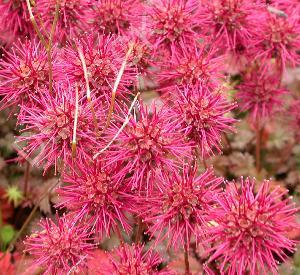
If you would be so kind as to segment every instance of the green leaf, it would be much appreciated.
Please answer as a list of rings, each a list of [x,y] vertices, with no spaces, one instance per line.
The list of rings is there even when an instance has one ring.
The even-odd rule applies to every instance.
[[[1,242],[5,245],[9,244],[12,240],[15,234],[15,232],[14,228],[10,225],[5,225],[0,228],[0,236]]]

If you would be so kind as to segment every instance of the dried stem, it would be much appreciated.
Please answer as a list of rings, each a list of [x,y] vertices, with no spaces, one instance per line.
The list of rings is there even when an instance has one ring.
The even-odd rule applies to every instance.
[[[74,158],[76,157],[76,153],[77,137],[76,139],[77,131],[78,120],[79,106],[79,98],[78,87],[76,84],[75,89],[76,96],[75,101],[75,106],[74,123],[73,131],[72,148],[72,157]]]
[[[140,92],[138,92],[133,101],[130,107],[126,118],[123,124],[118,131],[111,141],[102,149],[98,153],[93,156],[93,159],[95,159],[102,153],[110,147],[110,146],[116,139],[122,131],[125,128],[129,121],[131,116],[131,112],[139,95],[140,95]]]
[[[187,241],[185,241],[184,249],[184,253],[185,267],[185,273],[186,275],[190,275],[190,269],[189,262],[188,247]]]
[[[125,56],[125,58],[118,73],[113,89],[112,94],[109,111],[108,114],[106,124],[104,129],[107,129],[109,126],[111,121],[111,117],[114,110],[115,101],[116,95],[117,90],[121,80],[123,74],[127,63],[127,61],[133,49],[134,45],[134,43],[130,43],[129,48]]]
[[[59,15],[59,12],[60,0],[56,0],[55,13],[54,20],[52,26],[50,35],[47,42],[44,36],[41,32],[36,20],[33,14],[32,9],[30,2],[30,0],[26,0],[27,6],[32,24],[42,44],[45,48],[47,52],[48,65],[49,73],[49,92],[52,93],[53,87],[53,76],[52,55],[52,49],[53,39],[57,24]],[[43,30],[44,26],[42,23],[42,28]]]
[[[84,56],[81,50],[81,49],[78,48],[78,51],[80,59],[82,64],[84,75],[86,86],[86,93],[87,99],[89,103],[91,111],[93,118],[93,122],[95,129],[97,135],[99,135],[98,128],[98,124],[97,119],[94,108],[93,103],[91,99],[91,93],[89,83],[88,73],[86,64]]]
[[[48,52],[48,44],[45,39],[45,38],[40,31],[39,27],[38,26],[34,16],[32,10],[30,2],[30,0],[26,0],[26,2],[28,10],[30,17],[30,21],[31,21],[34,28],[41,42]]]
[[[50,94],[52,94],[53,86],[53,74],[52,55],[52,48],[53,40],[57,24],[59,15],[60,0],[56,0],[55,13],[54,19],[51,30],[48,45],[48,49],[47,51],[49,71],[49,90]]]

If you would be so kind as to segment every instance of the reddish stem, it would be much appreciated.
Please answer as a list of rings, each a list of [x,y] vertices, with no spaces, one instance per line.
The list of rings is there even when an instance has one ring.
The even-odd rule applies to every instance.
[[[189,262],[188,247],[187,242],[186,240],[184,247],[184,251],[185,267],[185,273],[186,275],[190,275],[190,269]]]
[[[255,150],[256,162],[256,170],[258,174],[261,170],[261,141],[263,129],[257,121],[256,130],[256,146]]]
[[[135,238],[135,242],[137,245],[140,241],[142,236],[143,230],[143,226],[142,219],[140,218],[138,218],[138,225],[136,234]]]

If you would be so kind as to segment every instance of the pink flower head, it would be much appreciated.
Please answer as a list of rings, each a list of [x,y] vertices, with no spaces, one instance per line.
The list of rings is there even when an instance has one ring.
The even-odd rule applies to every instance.
[[[41,231],[36,232],[30,235],[25,241],[25,251],[31,254],[34,258],[33,265],[43,269],[42,274],[55,274],[62,275],[72,271],[75,272],[84,272],[86,269],[86,263],[93,245],[90,241],[90,239],[87,225],[79,224],[76,223],[71,219],[65,216],[61,217],[57,217],[57,223],[47,218],[40,222]]]
[[[272,13],[268,12],[263,20],[261,20],[257,34],[252,42],[253,47],[252,51],[256,58],[260,58],[265,59],[275,58],[280,68],[280,70],[285,69],[286,65],[290,65],[295,66],[300,63],[300,58],[298,52],[300,45],[300,25],[299,14],[291,14],[287,17]]]
[[[238,0],[204,0],[201,5],[199,13],[204,18],[203,25],[203,29],[205,30],[205,34],[211,36],[216,41],[219,46],[225,50],[233,50],[234,52],[243,50],[248,46],[255,31],[256,25],[260,18],[260,10],[261,6],[258,1]]]
[[[216,197],[220,191],[220,185],[223,181],[223,178],[218,178],[214,176],[213,169],[209,169],[197,177],[197,167],[191,168],[184,166],[182,173],[173,172],[165,175],[160,180],[164,181],[165,188],[160,192],[153,192],[150,197],[143,201],[139,210],[145,222],[150,223],[149,228],[149,233],[153,236],[157,237],[156,244],[166,239],[168,240],[168,245],[177,248],[183,247],[185,243],[189,244],[192,237],[197,239],[206,231],[209,221],[209,214],[214,207]]]
[[[132,245],[125,244],[125,245],[110,253],[110,260],[111,264],[104,269],[104,275],[135,275],[133,274],[140,275],[168,275],[175,274],[165,269],[159,271],[158,268],[161,263],[162,263],[162,259],[157,253],[150,249],[146,251],[145,250],[144,246],[132,244]]]
[[[59,14],[56,32],[56,37],[59,42],[63,43],[68,40],[75,38],[80,34],[90,29],[92,21],[93,16],[92,9],[92,0],[59,0]],[[49,32],[50,32],[54,20],[56,4],[57,0],[39,0],[37,3],[37,13],[39,13],[45,25]]]
[[[28,11],[26,1],[14,0],[2,0],[0,3],[0,15],[1,13],[0,22],[0,29],[1,33],[0,37],[5,40],[9,34],[13,34],[13,41],[18,37],[24,37],[28,36],[33,37],[34,31],[32,24],[30,20]],[[11,41],[6,41],[9,42]]]
[[[96,31],[101,32],[108,34],[119,34],[121,35],[126,34],[134,28],[137,28],[142,19],[139,15],[142,9],[141,1],[137,0],[98,0],[95,6],[95,10],[94,23],[96,27]]]
[[[44,90],[39,97],[35,97],[36,106],[22,106],[22,111],[19,116],[18,125],[24,125],[22,135],[17,138],[17,143],[20,146],[24,145],[23,150],[29,160],[35,165],[43,166],[45,171],[54,164],[55,169],[61,164],[65,163],[71,159],[72,153],[72,141],[74,130],[74,125],[76,102],[75,89],[70,87],[62,87],[58,86],[54,86],[53,94],[49,94],[48,90]],[[76,135],[76,159],[88,159],[93,156],[96,146],[99,146],[99,140],[97,137],[90,106],[85,97],[80,96],[78,103],[78,119]],[[104,121],[103,112],[99,104],[99,100],[93,102],[94,107],[99,125]]]
[[[136,68],[137,74],[146,74],[150,72],[149,68],[157,66],[156,65],[153,56],[154,52],[153,45],[152,46],[146,38],[146,42],[143,38],[141,38],[136,34],[134,34],[130,36],[127,36],[128,42],[128,49],[131,45],[133,42],[133,46],[131,54],[128,59],[129,64],[135,68]]]
[[[81,83],[85,86],[85,81],[83,67],[82,63],[80,59],[78,49],[82,52],[87,67],[90,86],[93,92],[101,96],[105,95],[110,97],[115,82],[118,74],[125,59],[127,45],[123,44],[115,35],[110,36],[108,35],[87,35],[77,41],[77,49],[74,49],[71,45],[65,48],[63,59],[60,65],[65,73],[62,77],[67,81]],[[135,70],[127,66],[126,66],[118,87],[118,93],[128,93],[128,87],[133,84],[135,77]]]
[[[168,63],[164,62],[161,66],[163,70],[158,72],[158,78],[162,87],[171,93],[174,93],[175,86],[182,87],[187,85],[194,86],[206,85],[211,88],[215,88],[224,77],[221,72],[223,66],[221,62],[223,57],[216,57],[214,49],[207,50],[205,47],[200,44],[194,43],[189,49],[183,47],[181,53],[177,53],[172,56]]]
[[[202,85],[194,87],[187,86],[183,89],[178,89],[175,101],[170,113],[172,117],[176,119],[178,124],[181,125],[181,131],[186,140],[192,141],[196,145],[200,151],[202,159],[203,158],[208,155],[214,154],[214,148],[220,153],[221,151],[221,138],[223,133],[234,131],[233,124],[236,120],[227,116],[230,111],[236,107],[236,103],[229,103],[220,92],[209,91],[209,89]]]
[[[243,81],[238,87],[237,97],[239,104],[241,110],[250,112],[250,118],[252,123],[260,122],[262,123],[272,115],[276,111],[282,107],[282,95],[287,91],[284,89],[279,87],[280,85],[280,80],[278,74],[271,74],[262,70],[254,71],[251,75],[246,77]]]
[[[32,101],[32,96],[33,96],[39,93],[39,89],[49,85],[47,53],[43,46],[35,40],[29,41],[27,40],[21,43],[20,41],[13,46],[9,52],[5,52],[3,59],[0,59],[0,78],[3,79],[0,88],[0,94],[2,97],[0,109],[8,107],[12,105],[25,104]],[[54,64],[56,63],[55,54],[53,54],[52,59]]]
[[[211,227],[211,239],[206,240],[210,243],[214,243],[212,249],[213,253],[209,262],[216,260],[220,264],[219,268],[222,274],[248,274],[252,275],[259,274],[266,274],[270,271],[277,274],[277,263],[276,258],[284,262],[287,258],[286,253],[295,251],[295,242],[288,239],[287,235],[289,231],[297,226],[295,222],[295,214],[298,210],[286,195],[288,191],[284,191],[280,188],[276,188],[271,191],[269,181],[265,180],[261,183],[259,190],[255,194],[254,190],[255,180],[241,178],[241,184],[239,187],[235,182],[228,183],[227,188],[219,198],[220,207],[216,209],[214,223]]]
[[[153,103],[151,108],[146,107],[139,101],[139,115],[134,117],[130,118],[128,124],[118,136],[117,140],[114,144],[110,146],[107,158],[109,163],[118,162],[123,163],[120,172],[130,177],[128,183],[132,189],[137,189],[140,191],[150,191],[155,188],[160,188],[162,183],[155,180],[158,175],[164,172],[169,173],[167,172],[178,169],[178,160],[190,156],[190,150],[189,145],[184,143],[180,133],[176,132],[177,124],[167,117],[168,110],[165,108],[158,110]],[[117,123],[111,127],[109,135],[115,136],[119,129],[121,124]],[[121,123],[122,126],[122,118]]]
[[[148,19],[148,24],[147,28],[152,31],[151,41],[153,41],[155,48],[166,49],[170,52],[173,53],[182,48],[182,45],[187,46],[199,37],[195,30],[198,26],[197,11],[199,5],[198,1],[194,0],[152,0],[145,8]]]
[[[96,235],[102,239],[104,235],[109,236],[111,232],[115,230],[119,222],[127,233],[131,229],[127,219],[126,214],[130,207],[131,198],[127,195],[129,193],[124,183],[124,178],[120,177],[118,164],[114,163],[110,165],[106,165],[105,161],[86,161],[83,163],[78,163],[76,169],[71,169],[70,173],[65,173],[63,180],[66,184],[58,190],[61,200],[60,207],[65,207],[71,211],[76,217],[76,219],[86,219],[91,226],[95,231]],[[106,158],[102,156],[104,160]]]

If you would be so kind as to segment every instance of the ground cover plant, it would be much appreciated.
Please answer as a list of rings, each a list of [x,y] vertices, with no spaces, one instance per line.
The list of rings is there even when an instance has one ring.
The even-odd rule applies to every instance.
[[[70,0],[0,0],[0,7],[0,219],[0,274],[130,274],[134,275],[175,274],[300,274],[300,255],[297,251],[299,238],[300,136],[300,2],[295,0]]]

